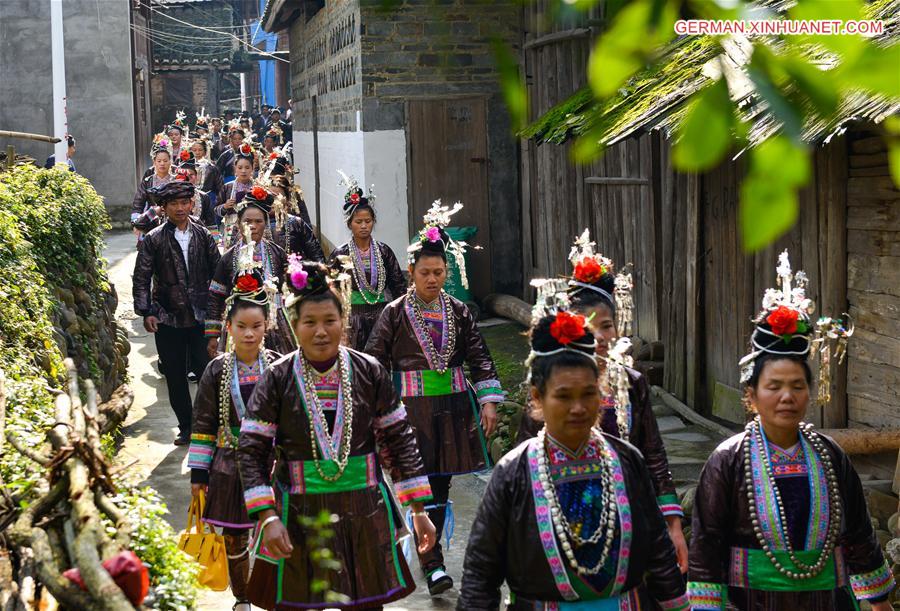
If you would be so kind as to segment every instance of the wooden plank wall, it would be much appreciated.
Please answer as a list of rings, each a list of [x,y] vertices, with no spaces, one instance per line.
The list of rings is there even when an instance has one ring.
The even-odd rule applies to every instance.
[[[739,387],[738,360],[749,351],[749,336],[753,327],[751,320],[758,313],[765,288],[775,287],[777,259],[782,250],[788,249],[793,270],[804,270],[809,278],[808,295],[816,302],[818,312],[839,317],[846,309],[846,144],[843,138],[835,138],[829,145],[815,149],[813,182],[800,193],[800,214],[797,224],[771,246],[753,255],[745,254],[741,247],[738,222],[739,185],[746,171],[742,157],[701,176],[700,199],[701,231],[702,307],[699,328],[702,357],[704,404],[710,406],[716,382],[734,389]],[[836,367],[832,373],[834,398],[828,411],[811,409],[808,416],[813,423],[844,427],[846,420],[845,369]]]
[[[847,144],[841,137],[815,150],[815,180],[801,195],[801,214],[796,226],[772,246],[753,256],[741,250],[738,228],[739,183],[745,172],[743,157],[701,176],[676,174],[670,166],[668,142],[658,132],[632,137],[609,148],[601,159],[581,168],[571,163],[570,145],[522,143],[523,285],[535,278],[569,273],[567,257],[573,238],[589,226],[600,251],[620,265],[634,264],[636,316],[635,334],[648,341],[663,340],[665,348],[664,387],[700,412],[709,412],[717,382],[735,389],[739,386],[738,360],[747,352],[752,323],[765,289],[775,285],[777,254],[788,247],[794,269],[805,269],[810,280],[811,294],[822,312],[837,316],[847,310]],[[536,46],[530,43],[566,29],[544,30],[542,17],[549,4],[544,0],[526,6],[523,23],[535,25],[524,32],[522,60],[534,120],[584,85],[590,42],[588,37],[564,38]],[[832,373],[834,401],[829,412],[810,410],[811,421],[835,427],[846,425],[846,365]],[[897,208],[887,209],[883,200],[866,200],[870,206],[900,229]],[[868,242],[900,258],[895,239],[880,234]],[[590,184],[588,178],[620,178],[645,179],[647,184]],[[900,329],[900,282],[894,282],[892,322]],[[603,15],[591,15],[580,23],[566,25],[572,31]],[[900,280],[900,265],[894,266],[892,278]],[[870,375],[857,365],[859,375]]]
[[[897,405],[900,398],[900,194],[890,179],[883,139],[866,134],[859,134],[850,143],[848,192],[848,282],[850,311],[856,324],[856,332],[850,343],[847,389],[849,426],[896,426],[898,419]]]

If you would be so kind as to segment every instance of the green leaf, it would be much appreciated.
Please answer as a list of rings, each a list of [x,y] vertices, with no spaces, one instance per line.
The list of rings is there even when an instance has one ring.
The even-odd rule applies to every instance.
[[[725,79],[720,79],[695,94],[684,118],[679,127],[676,143],[673,150],[673,162],[679,170],[687,172],[700,172],[714,167],[728,151],[732,141],[732,128],[734,121],[733,107]]]
[[[808,151],[796,145],[782,134],[769,139],[750,151],[750,170],[741,187],[740,216],[742,243],[745,251],[754,252],[768,245],[792,227],[799,214],[798,188],[807,183],[811,176],[811,164]]]
[[[528,118],[528,99],[527,90],[524,80],[520,77],[518,60],[510,49],[507,43],[498,37],[492,37],[491,46],[499,76],[501,89],[513,126],[513,131],[518,132],[526,126]]]
[[[863,18],[862,3],[858,0],[802,0],[788,11],[789,17],[794,20],[839,20],[845,22]],[[804,35],[788,37],[791,41],[815,43],[846,58],[855,57],[862,49],[865,44],[865,40],[862,36],[848,35]]]
[[[839,100],[839,91],[835,84],[833,76],[815,67],[799,56],[794,56],[785,59],[783,66],[788,75],[792,78],[797,88],[809,101],[821,117],[829,118],[837,111]]]
[[[842,64],[837,72],[837,76],[843,84],[864,89],[872,93],[884,95],[893,98],[900,98],[900,43],[887,47],[882,47],[868,42],[862,52],[855,60]]]
[[[802,111],[795,106],[783,93],[777,84],[780,76],[779,71],[783,69],[778,58],[763,45],[755,45],[753,55],[748,69],[748,73],[757,91],[767,102],[770,110],[781,123],[783,131],[796,141],[800,141],[802,130]]]
[[[597,41],[588,62],[588,82],[597,97],[604,98],[611,95],[643,66],[660,47],[674,37],[674,23],[678,12],[673,0],[634,0],[623,8],[615,17],[611,26]]]
[[[900,139],[894,139],[890,140],[888,147],[888,155],[890,172],[895,185],[896,186],[900,187]]]

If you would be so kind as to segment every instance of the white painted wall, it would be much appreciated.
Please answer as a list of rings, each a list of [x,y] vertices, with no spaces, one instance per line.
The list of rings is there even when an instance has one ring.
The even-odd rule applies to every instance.
[[[323,237],[337,247],[349,238],[349,231],[343,221],[343,188],[338,184],[340,179],[337,169],[357,178],[366,191],[373,185],[376,198],[374,205],[379,216],[374,237],[392,247],[403,267],[410,233],[408,219],[406,139],[404,130],[392,130],[368,132],[359,130],[351,132],[318,132],[319,156],[321,224]],[[318,225],[315,210],[315,192],[313,142],[312,133],[294,131],[294,160],[299,184],[303,190],[312,221]]]

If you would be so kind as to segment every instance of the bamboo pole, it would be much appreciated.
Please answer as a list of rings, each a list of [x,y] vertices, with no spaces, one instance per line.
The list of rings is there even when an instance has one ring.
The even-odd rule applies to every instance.
[[[61,138],[32,133],[12,131],[0,130],[0,137],[46,142],[55,144],[61,142]]]

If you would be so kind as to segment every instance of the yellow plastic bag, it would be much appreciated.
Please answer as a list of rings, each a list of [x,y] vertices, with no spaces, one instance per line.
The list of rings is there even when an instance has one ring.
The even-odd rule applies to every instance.
[[[211,530],[207,532],[201,518],[204,512],[205,496],[202,490],[200,494],[192,499],[188,514],[188,522],[186,530],[181,535],[178,547],[202,566],[198,579],[201,586],[216,591],[222,591],[227,589],[229,584],[228,565],[224,538]]]

